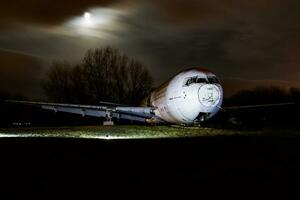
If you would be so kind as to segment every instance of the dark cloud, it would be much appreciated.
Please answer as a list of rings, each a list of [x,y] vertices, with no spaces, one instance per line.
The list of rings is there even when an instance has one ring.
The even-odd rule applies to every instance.
[[[86,51],[90,48],[95,48],[98,46],[97,39],[92,39],[61,34],[51,33],[43,30],[31,28],[22,28],[18,29],[14,28],[16,29],[9,30],[2,34],[0,32],[0,40],[1,48],[11,50],[18,52],[22,52],[32,56],[37,57],[46,61],[50,63],[54,60],[58,60],[79,61]]]
[[[212,22],[216,20],[225,20],[236,17],[236,14],[245,14],[245,12],[260,12],[269,9],[277,0],[222,0],[184,0],[186,1],[178,0],[160,0],[156,2],[156,3],[161,12],[167,19],[176,23],[189,23],[191,22],[195,23],[204,22]]]
[[[0,50],[0,58],[1,62],[0,67],[0,90],[5,91],[11,94],[26,95],[32,97],[40,97],[43,95],[40,86],[40,81],[43,77],[44,71],[43,67],[43,63],[38,59],[34,57],[28,55],[20,54],[15,52],[11,52]]]
[[[163,12],[151,12],[156,14],[151,21],[144,22],[144,19],[149,19],[149,13],[144,11],[150,8],[148,7],[139,13],[139,17],[128,19],[127,23],[129,26],[128,37],[135,39],[133,43],[135,45],[134,49],[142,52],[149,57],[150,62],[159,66],[153,68],[161,79],[171,75],[177,69],[200,65],[208,68],[214,71],[223,77],[234,77],[250,79],[297,80],[300,74],[300,70],[296,68],[300,61],[296,55],[299,51],[297,43],[300,38],[300,31],[298,23],[300,16],[298,10],[300,3],[294,0],[289,0],[284,2],[276,0],[256,1],[195,1],[191,0],[185,1],[167,1],[163,0],[158,2],[153,6],[163,10]]]
[[[98,6],[108,6],[112,4],[120,2],[122,0],[12,0],[1,2],[0,11],[0,23],[7,25],[14,23],[29,23],[46,24],[51,25],[59,23],[73,16],[82,14],[87,9],[91,7]]]
[[[158,84],[167,79],[178,71],[193,66],[203,66],[213,71],[226,81],[223,83],[236,92],[235,84],[246,88],[250,85],[259,84],[259,80],[264,80],[277,85],[293,85],[298,86],[297,82],[300,75],[300,54],[300,28],[299,24],[300,16],[300,2],[295,0],[282,1],[278,0],[184,0],[159,0],[155,1],[145,0],[109,1],[73,1],[31,1],[27,4],[23,2],[18,3],[18,7],[5,3],[0,9],[7,10],[2,12],[0,21],[14,21],[23,25],[7,29],[1,29],[0,34],[0,47],[32,55],[48,61],[55,59],[66,59],[70,61],[78,61],[87,49],[109,45],[117,47],[123,52],[139,59],[149,68]],[[97,6],[107,6],[113,10],[121,9],[123,13],[104,25],[90,29],[84,27],[84,33],[76,35],[74,30],[61,22],[69,18],[82,13],[88,8],[97,8]],[[124,7],[116,7],[114,3],[123,3]],[[59,29],[54,29],[46,24],[59,26]],[[35,25],[27,26],[27,24],[40,23],[44,26]],[[87,34],[90,30],[94,34]],[[114,12],[109,12],[114,16]]]

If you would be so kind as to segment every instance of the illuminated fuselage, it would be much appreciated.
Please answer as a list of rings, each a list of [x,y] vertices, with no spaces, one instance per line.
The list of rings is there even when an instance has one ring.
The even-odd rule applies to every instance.
[[[154,112],[157,117],[166,122],[178,124],[191,124],[197,122],[202,122],[212,117],[220,110],[223,99],[223,90],[217,78],[213,73],[201,68],[192,68],[181,72],[175,76],[170,80],[152,92],[149,97],[145,100],[144,104],[154,107]]]

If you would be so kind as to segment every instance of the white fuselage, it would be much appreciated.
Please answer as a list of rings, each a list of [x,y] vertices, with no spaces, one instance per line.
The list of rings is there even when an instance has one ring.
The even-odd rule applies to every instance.
[[[192,123],[205,121],[213,116],[220,110],[223,99],[223,90],[216,76],[212,73],[204,69],[198,68],[192,68],[181,72],[175,76],[170,80],[151,93],[151,94],[148,98],[148,105],[155,107],[154,112],[157,117],[166,122],[178,124],[192,124]]]

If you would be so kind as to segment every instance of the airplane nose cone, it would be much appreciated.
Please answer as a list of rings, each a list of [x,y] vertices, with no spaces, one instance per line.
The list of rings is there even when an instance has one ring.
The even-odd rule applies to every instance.
[[[216,85],[212,84],[207,84],[200,86],[200,87],[198,91],[198,97],[201,104],[206,107],[215,107],[220,102],[221,96],[221,92],[219,88]]]

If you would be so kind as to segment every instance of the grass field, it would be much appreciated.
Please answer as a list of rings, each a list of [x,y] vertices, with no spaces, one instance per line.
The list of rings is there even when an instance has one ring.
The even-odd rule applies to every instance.
[[[253,131],[227,130],[207,128],[193,128],[158,126],[86,126],[82,127],[24,128],[12,128],[0,129],[0,142],[1,162],[0,169],[2,173],[1,180],[7,188],[0,188],[5,191],[11,191],[10,195],[17,193],[22,189],[33,194],[41,190],[43,196],[50,196],[55,191],[64,191],[68,196],[73,195],[78,196],[76,192],[83,192],[86,200],[86,194],[101,194],[109,189],[113,189],[114,193],[109,193],[110,196],[117,193],[124,195],[121,191],[125,189],[136,194],[136,190],[148,194],[159,189],[175,195],[178,190],[188,194],[192,191],[202,195],[207,191],[210,196],[217,193],[223,195],[222,189],[234,194],[238,191],[243,191],[242,200],[245,195],[254,194],[253,200],[261,195],[259,191],[265,191],[269,194],[267,187],[271,188],[270,193],[279,192],[286,186],[293,189],[283,195],[289,194],[294,197],[299,190],[297,183],[300,179],[300,132],[289,130],[275,130]],[[29,184],[28,180],[34,182]]]
[[[231,135],[238,135],[259,134],[262,132],[256,131],[250,131],[228,130],[208,128],[190,127],[182,127],[178,126],[174,127],[166,126],[140,126],[125,125],[121,126],[94,126],[72,127],[51,127],[35,128],[31,127],[23,128],[5,128],[0,129],[0,137],[52,137],[75,138],[116,139],[128,139],[151,138],[166,138],[189,137],[214,136],[224,135],[222,136]]]

